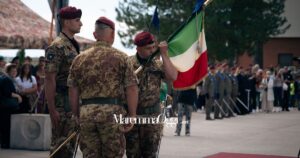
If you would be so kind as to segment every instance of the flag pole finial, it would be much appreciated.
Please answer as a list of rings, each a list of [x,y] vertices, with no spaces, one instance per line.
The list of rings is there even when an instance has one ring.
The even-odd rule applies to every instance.
[[[206,0],[204,4],[204,7],[206,7],[214,0]]]

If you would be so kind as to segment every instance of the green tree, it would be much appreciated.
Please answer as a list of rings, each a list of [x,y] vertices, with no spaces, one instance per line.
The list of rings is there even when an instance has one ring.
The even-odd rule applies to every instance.
[[[224,1],[220,0],[214,0],[206,9],[206,17],[205,22],[206,28],[207,42],[209,53],[218,59],[230,58],[233,59],[237,55],[246,52],[257,57],[257,62],[261,64],[262,45],[271,37],[285,32],[290,26],[286,24],[287,20],[281,15],[284,11],[284,0],[235,0],[228,0]]]
[[[247,52],[252,55],[260,55],[262,51],[262,45],[271,37],[285,32],[290,27],[286,23],[286,19],[282,14],[284,11],[284,0],[213,0],[205,9],[205,28],[208,50],[210,58],[220,60],[225,59],[229,59],[233,60],[235,56],[245,52]],[[163,40],[167,39],[191,14],[197,0],[166,0],[162,1],[150,0],[123,0],[119,2],[119,6],[116,10],[117,14],[117,20],[127,25],[127,29],[119,31],[117,32],[120,37],[123,45],[127,47],[132,47],[132,41],[134,34],[141,30],[145,30],[149,24],[157,1],[158,2],[160,23],[160,31],[159,38]]]
[[[118,31],[118,35],[120,36],[122,44],[126,47],[133,47],[133,38],[136,33],[142,30],[147,30],[151,20],[156,4],[158,4],[158,8],[160,23],[160,30],[158,38],[162,40],[166,40],[192,13],[194,6],[196,2],[195,0],[157,0],[159,1],[153,0],[121,0],[117,9],[116,7],[117,17],[118,21],[127,25],[127,29]]]
[[[18,51],[16,55],[19,59],[19,64],[22,65],[23,64],[25,59],[25,53],[26,55],[25,50],[26,49],[22,49],[18,50]]]

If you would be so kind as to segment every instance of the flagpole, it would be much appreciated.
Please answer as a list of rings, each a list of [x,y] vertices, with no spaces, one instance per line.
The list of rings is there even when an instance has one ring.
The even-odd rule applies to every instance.
[[[148,30],[151,34],[151,27],[154,22],[155,17],[156,15],[158,19],[158,12],[157,14],[158,4],[159,0],[156,0],[156,5],[154,13],[152,17],[152,19],[149,25],[148,26]],[[146,64],[152,60],[159,52],[157,49],[148,59],[146,63]],[[134,73],[137,74],[143,69],[144,65],[140,65],[138,68],[138,69],[135,70]],[[156,40],[158,41],[160,33],[159,28],[158,26],[158,30]]]
[[[52,15],[51,22],[49,35],[48,44],[49,46],[53,40],[53,32],[54,22],[53,24],[55,17],[55,12],[56,0],[53,0],[51,5],[53,6],[51,8],[50,6],[52,13]]]
[[[157,52],[153,53],[146,63],[147,63],[153,59],[159,52],[160,51],[155,51]],[[144,66],[142,65],[137,69],[136,69],[134,73],[137,74],[142,70]],[[206,7],[213,1],[211,0],[206,0],[203,5],[205,6],[203,7]],[[168,41],[172,38],[175,33],[174,33],[170,36],[169,37],[167,41]],[[181,27],[179,27],[179,29],[176,31],[174,32],[178,32],[178,30],[180,30]],[[158,0],[157,1],[158,3]]]
[[[214,0],[206,0],[204,4],[204,7],[206,7]]]

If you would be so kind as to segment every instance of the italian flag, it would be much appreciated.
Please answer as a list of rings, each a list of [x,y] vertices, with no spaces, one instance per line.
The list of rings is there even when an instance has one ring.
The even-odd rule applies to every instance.
[[[203,24],[204,15],[203,11],[199,11],[195,13],[187,20],[185,24],[180,27],[170,38],[168,41],[169,48],[168,53],[171,61],[178,71],[178,75],[177,79],[173,83],[173,88],[181,90],[190,88],[196,85],[207,75],[208,63],[207,54],[207,50],[204,31],[204,22]]]

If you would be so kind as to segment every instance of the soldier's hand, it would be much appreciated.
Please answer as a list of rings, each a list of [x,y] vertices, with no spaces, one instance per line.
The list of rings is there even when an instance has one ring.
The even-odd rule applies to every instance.
[[[166,41],[164,41],[160,42],[160,44],[158,46],[160,50],[160,53],[163,55],[167,55],[168,49],[168,45]]]
[[[131,124],[127,124],[120,126],[120,131],[124,133],[128,132],[133,128],[134,124],[130,123]]]
[[[56,128],[58,127],[60,119],[60,115],[58,111],[54,110],[49,112],[50,114],[50,116],[52,124],[53,127]]]
[[[74,115],[72,115],[71,119],[74,123],[75,127],[74,126],[75,130],[79,130],[80,128],[80,120],[78,116]]]

